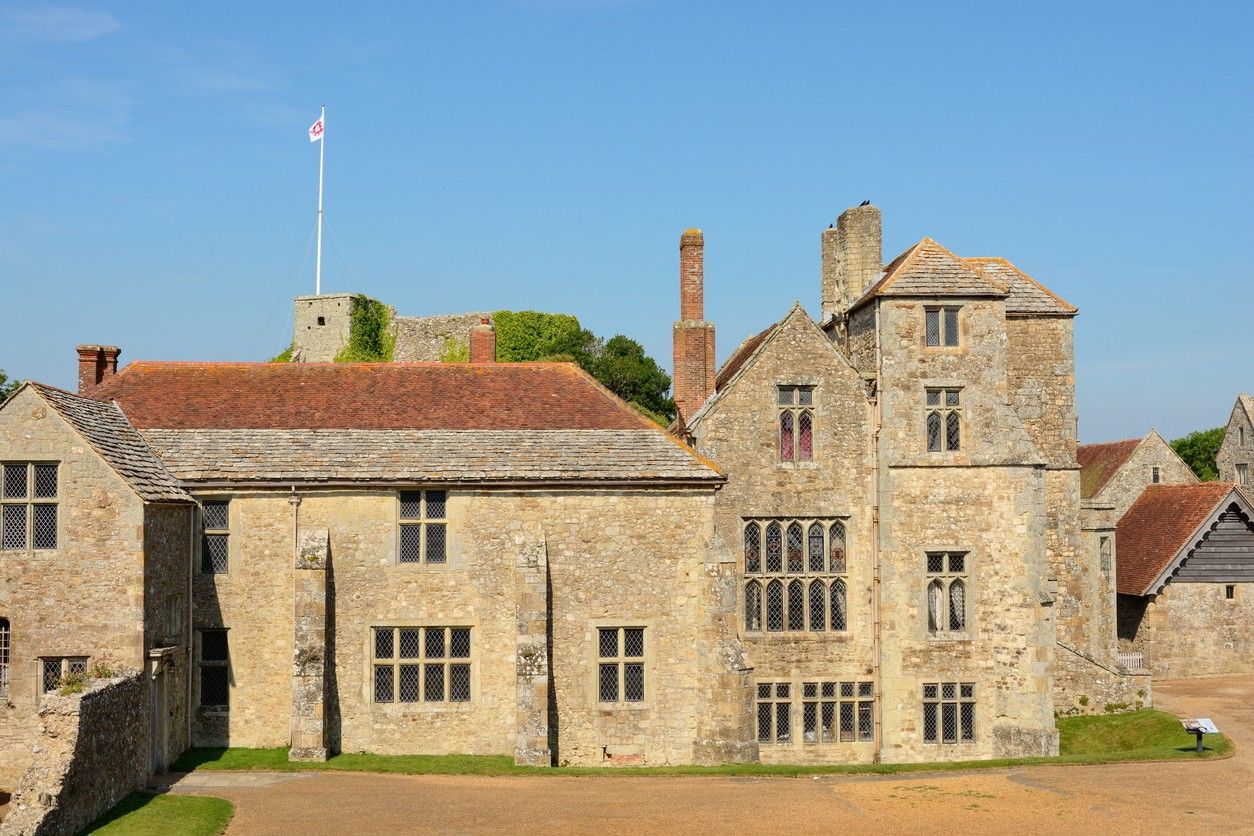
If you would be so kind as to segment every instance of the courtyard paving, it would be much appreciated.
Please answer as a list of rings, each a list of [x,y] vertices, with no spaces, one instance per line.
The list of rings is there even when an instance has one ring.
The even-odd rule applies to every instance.
[[[639,832],[658,833],[828,833],[840,830],[949,833],[1254,833],[1254,676],[1154,683],[1156,707],[1184,716],[1209,716],[1237,743],[1237,755],[1225,760],[1085,766],[1045,766],[899,776],[824,776],[816,778],[644,777],[551,777],[401,776],[348,773],[197,773],[181,779],[172,791],[226,797],[237,806],[228,834],[559,833]]]

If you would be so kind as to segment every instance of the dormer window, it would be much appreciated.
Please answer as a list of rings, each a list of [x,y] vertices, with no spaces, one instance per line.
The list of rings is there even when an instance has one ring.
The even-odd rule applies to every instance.
[[[777,387],[778,425],[780,448],[780,463],[808,462],[813,460],[814,386],[808,385],[781,385]]]
[[[959,332],[958,317],[959,307],[955,306],[931,307],[925,308],[925,344],[929,347],[959,347]]]

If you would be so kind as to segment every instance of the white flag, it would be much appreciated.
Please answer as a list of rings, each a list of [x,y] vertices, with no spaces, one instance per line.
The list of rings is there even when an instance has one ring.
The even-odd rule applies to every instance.
[[[322,140],[324,132],[324,117],[320,117],[316,122],[312,124],[308,130],[310,142],[314,142]]]

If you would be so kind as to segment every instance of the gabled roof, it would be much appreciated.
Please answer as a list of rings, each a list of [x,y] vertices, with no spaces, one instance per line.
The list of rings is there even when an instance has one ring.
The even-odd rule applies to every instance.
[[[1081,496],[1085,499],[1090,499],[1096,496],[1127,461],[1143,440],[1141,437],[1113,442],[1082,445],[1077,446],[1077,459],[1081,469]]]
[[[956,255],[929,237],[925,237],[896,258],[886,267],[878,280],[850,307],[852,311],[878,296],[953,296],[1005,298],[1010,290],[1009,282]]]
[[[997,277],[1008,284],[1009,292],[1005,303],[1007,315],[1039,315],[1074,316],[1079,310],[1003,257],[970,257],[963,260],[978,267],[987,274]]]
[[[91,394],[97,399],[117,401],[132,423],[140,429],[427,429],[452,430],[507,429],[647,429],[650,423],[572,363],[199,363],[133,362]]]
[[[1157,594],[1167,572],[1200,534],[1200,530],[1220,508],[1240,496],[1234,485],[1220,482],[1204,482],[1192,484],[1160,484],[1148,486],[1118,523],[1116,530],[1116,584],[1118,593],[1130,595]]]
[[[1254,396],[1243,393],[1238,394],[1238,402],[1242,404],[1249,420],[1254,424]]]
[[[44,384],[29,382],[29,386],[87,441],[90,445],[134,490],[143,501],[158,503],[186,503],[194,501],[155,454],[117,406],[113,404],[79,396]]]
[[[408,363],[374,364],[164,363],[133,363],[93,392],[93,397],[114,399],[174,473],[188,482],[309,482],[512,481],[719,482],[724,478],[715,465],[647,420],[573,363]]]

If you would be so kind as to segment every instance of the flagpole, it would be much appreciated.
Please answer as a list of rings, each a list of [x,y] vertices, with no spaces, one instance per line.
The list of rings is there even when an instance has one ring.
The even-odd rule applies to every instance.
[[[319,167],[317,226],[316,284],[315,296],[321,294],[322,248],[323,218],[323,180],[325,145],[325,105],[321,107],[320,121],[323,127],[323,132],[319,139],[320,148]]]

